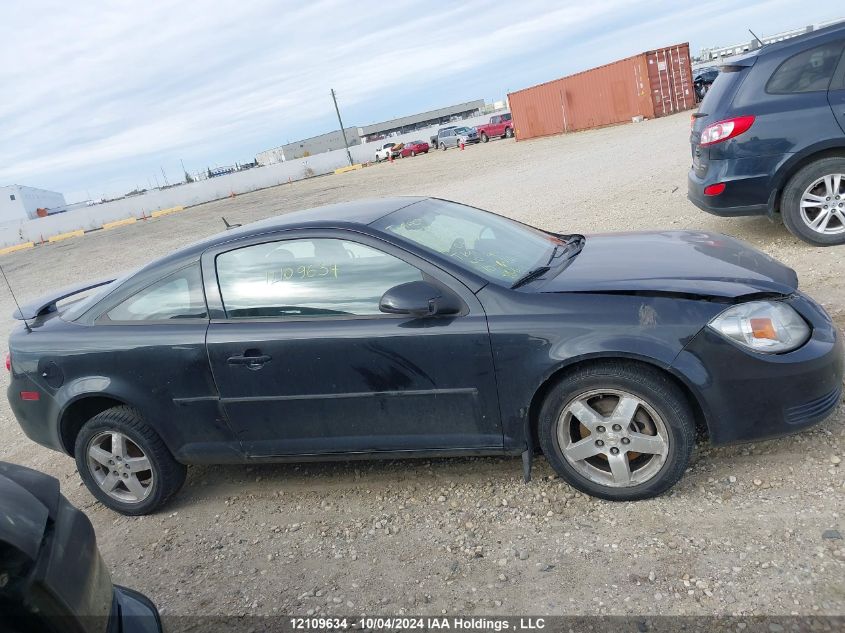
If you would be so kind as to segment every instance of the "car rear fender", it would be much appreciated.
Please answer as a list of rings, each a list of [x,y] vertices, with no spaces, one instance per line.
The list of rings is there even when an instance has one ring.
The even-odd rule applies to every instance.
[[[783,190],[791,178],[800,170],[806,166],[818,160],[831,157],[845,157],[845,139],[830,139],[813,145],[791,155],[781,164],[773,176],[771,182],[772,186],[769,201],[769,216],[780,212],[780,203]]]
[[[99,413],[115,406],[128,405],[137,408],[146,418],[144,403],[146,399],[143,393],[130,383],[105,376],[88,376],[69,381],[56,391],[54,397],[58,411],[59,435],[64,451],[73,456],[75,438],[82,426],[90,419]]]

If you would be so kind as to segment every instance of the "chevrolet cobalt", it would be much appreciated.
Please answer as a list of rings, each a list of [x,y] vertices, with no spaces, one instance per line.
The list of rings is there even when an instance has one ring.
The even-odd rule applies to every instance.
[[[165,503],[184,484],[186,465],[465,455],[522,455],[526,479],[535,450],[541,450],[555,471],[576,489],[609,500],[650,498],[670,488],[686,469],[697,430],[715,444],[761,439],[796,431],[822,420],[836,408],[842,391],[843,343],[830,318],[818,304],[798,290],[795,271],[741,242],[719,234],[677,231],[584,236],[543,231],[491,213],[435,198],[393,198],[353,202],[291,213],[231,230],[173,253],[123,277],[66,288],[20,308],[9,345],[10,404],[25,433],[36,442],[74,457],[82,479],[97,500],[123,514],[147,514]]]

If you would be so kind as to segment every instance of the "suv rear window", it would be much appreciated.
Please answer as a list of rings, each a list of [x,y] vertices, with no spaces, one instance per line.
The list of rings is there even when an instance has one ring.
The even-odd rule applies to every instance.
[[[733,89],[744,76],[749,67],[744,66],[735,65],[722,67],[700,104],[699,111],[712,115],[717,114],[719,104]]]
[[[823,91],[827,91],[843,49],[843,42],[834,42],[807,50],[790,57],[779,66],[767,83],[766,91],[775,94],[784,94]]]

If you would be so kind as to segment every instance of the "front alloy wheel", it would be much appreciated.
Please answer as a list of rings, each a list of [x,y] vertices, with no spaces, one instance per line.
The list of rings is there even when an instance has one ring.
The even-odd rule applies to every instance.
[[[577,471],[592,482],[611,487],[623,487],[645,483],[654,477],[661,469],[668,453],[668,434],[662,418],[649,404],[628,392],[612,389],[590,391],[579,395],[563,409],[557,425],[557,440],[564,457]]]
[[[669,489],[682,475],[688,463],[694,443],[695,423],[689,401],[671,377],[652,366],[619,359],[609,359],[580,366],[568,372],[547,394],[538,416],[538,435],[545,457],[554,470],[573,487],[590,495],[610,500],[625,501],[654,497]]]

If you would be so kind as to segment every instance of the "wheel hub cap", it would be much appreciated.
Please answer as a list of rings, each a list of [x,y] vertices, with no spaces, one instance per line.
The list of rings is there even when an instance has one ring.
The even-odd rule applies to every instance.
[[[610,487],[629,487],[644,483],[657,475],[665,463],[669,449],[669,436],[664,422],[657,412],[645,401],[625,391],[610,389],[588,391],[573,398],[564,408],[558,420],[556,434],[559,448],[563,456],[576,471],[593,482]]]
[[[127,436],[118,432],[105,432],[97,435],[89,442],[87,450],[89,472],[99,487],[111,497],[124,503],[138,503],[146,499],[153,490],[154,476],[149,459],[140,447]]]
[[[800,204],[800,213],[802,221],[815,232],[827,235],[833,235],[845,233],[845,205],[842,201],[845,196],[845,174],[830,174],[816,180],[803,193]]]

